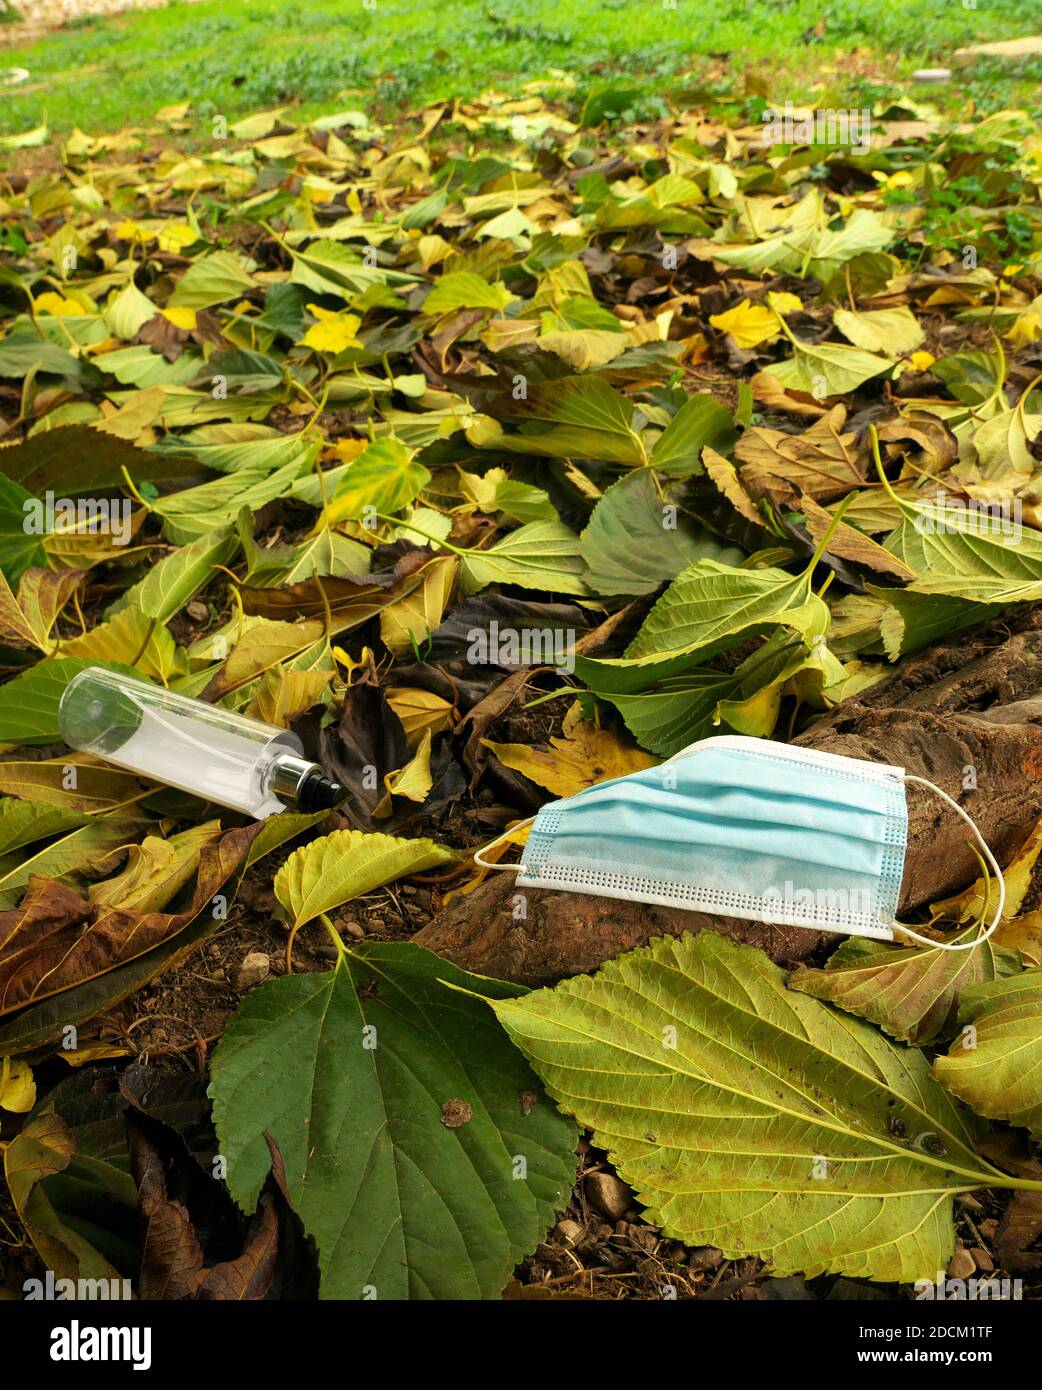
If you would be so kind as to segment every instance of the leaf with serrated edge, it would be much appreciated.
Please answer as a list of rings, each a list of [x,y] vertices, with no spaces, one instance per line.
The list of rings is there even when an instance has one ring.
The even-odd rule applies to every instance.
[[[412,943],[366,943],[341,956],[332,973],[291,976],[263,984],[246,999],[232,1019],[214,1057],[210,1094],[232,1194],[245,1210],[252,1210],[271,1161],[262,1133],[271,1133],[284,1159],[290,1201],[318,1245],[323,1297],[390,1299],[498,1298],[515,1264],[539,1242],[573,1181],[576,1130],[538,1096],[535,1078],[473,991],[501,998],[518,994],[519,987],[470,975]],[[471,1117],[454,1129],[443,1123],[443,1105],[465,1101]]]
[[[296,850],[277,873],[273,886],[278,900],[292,915],[294,926],[299,926],[355,897],[409,874],[457,862],[456,852],[426,839],[406,839],[351,830],[339,830]]]
[[[936,1058],[933,1075],[946,1088],[983,1115],[1029,1129],[1036,1139],[1042,1139],[1042,968],[1036,967],[1010,979],[999,979],[969,987],[962,997],[959,1019],[961,1031],[946,1056]]]
[[[802,969],[789,978],[790,988],[827,1001],[876,1024],[898,1040],[924,1046],[951,1035],[955,1026],[961,993],[971,985],[1016,973],[1021,967],[1014,953],[996,950],[988,940],[973,950],[948,951],[929,947],[903,948],[859,938],[849,938],[833,953],[824,969]],[[977,922],[952,941],[970,941],[980,932]]]
[[[977,1187],[1011,1183],[974,1153],[972,1121],[931,1078],[924,1054],[897,1046],[871,1026],[785,988],[785,974],[758,949],[734,944],[707,929],[697,936],[666,937],[608,963],[595,977],[577,977],[517,1000],[491,1000],[491,1006],[560,1106],[588,1128],[665,1234],[693,1246],[715,1244],[730,1258],[761,1255],[776,1274],[837,1272],[889,1282],[936,1277],[953,1251],[952,1194]]]

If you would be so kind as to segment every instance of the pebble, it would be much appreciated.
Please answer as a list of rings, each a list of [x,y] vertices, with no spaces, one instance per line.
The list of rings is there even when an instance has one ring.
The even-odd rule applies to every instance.
[[[198,600],[193,600],[186,605],[188,614],[195,622],[202,622],[206,620],[209,614],[208,606],[203,602]]]
[[[245,956],[236,973],[235,980],[236,990],[244,992],[253,988],[267,978],[270,972],[271,963],[268,954],[261,952],[251,952]]]
[[[629,1187],[614,1174],[607,1172],[593,1172],[586,1175],[584,1182],[587,1200],[612,1222],[620,1221],[633,1201],[633,1194]]]
[[[695,1271],[706,1271],[717,1268],[724,1258],[721,1250],[712,1246],[705,1246],[691,1249],[688,1262],[690,1268]]]
[[[582,1234],[583,1227],[579,1222],[569,1219],[562,1219],[556,1223],[554,1230],[558,1237],[570,1244],[575,1244]]]
[[[948,1277],[958,1279],[968,1279],[975,1275],[977,1267],[974,1259],[970,1252],[961,1248],[956,1250],[949,1264],[947,1271]]]
[[[994,1272],[995,1266],[994,1262],[990,1254],[985,1250],[981,1248],[973,1248],[968,1252],[972,1258],[975,1266],[978,1271],[985,1273],[990,1273]]]

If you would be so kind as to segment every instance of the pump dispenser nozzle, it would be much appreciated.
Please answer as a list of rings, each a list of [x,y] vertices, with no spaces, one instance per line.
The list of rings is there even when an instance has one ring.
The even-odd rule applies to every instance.
[[[331,809],[347,796],[348,789],[327,777],[320,766],[303,757],[303,745],[295,734],[103,667],[89,667],[72,678],[63,695],[59,711],[60,734],[67,744],[169,785],[261,819],[290,806],[305,811]]]

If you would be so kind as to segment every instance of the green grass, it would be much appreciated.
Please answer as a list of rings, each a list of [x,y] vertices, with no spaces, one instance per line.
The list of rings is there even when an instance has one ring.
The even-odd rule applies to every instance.
[[[53,129],[103,130],[145,123],[159,106],[188,99],[200,121],[294,101],[311,111],[341,99],[379,114],[440,99],[473,97],[492,84],[517,92],[522,83],[562,69],[576,84],[565,93],[577,108],[590,88],[624,82],[640,91],[630,108],[651,118],[662,109],[662,96],[682,80],[708,82],[720,103],[743,114],[745,68],[763,78],[773,100],[816,98],[820,105],[861,105],[907,90],[910,70],[941,62],[959,44],[1021,36],[1036,27],[1021,0],[981,0],[978,9],[966,9],[956,0],[676,0],[676,9],[655,0],[376,0],[372,10],[358,0],[206,0],[199,4],[172,3],[169,8],[77,22],[29,46],[0,50],[0,65],[29,68],[29,83],[0,92],[0,132],[15,132],[37,125],[45,115]],[[1039,109],[1042,62],[1012,67],[992,63],[918,95],[952,110],[990,111],[1011,103]]]

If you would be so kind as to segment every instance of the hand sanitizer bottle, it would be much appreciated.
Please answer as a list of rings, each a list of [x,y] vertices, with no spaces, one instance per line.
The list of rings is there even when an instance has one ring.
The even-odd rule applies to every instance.
[[[348,794],[347,789],[327,778],[319,765],[304,758],[302,743],[295,734],[103,667],[90,667],[77,674],[69,683],[60,702],[59,725],[62,738],[71,747],[211,801],[261,819],[289,807],[305,811],[333,808]]]

